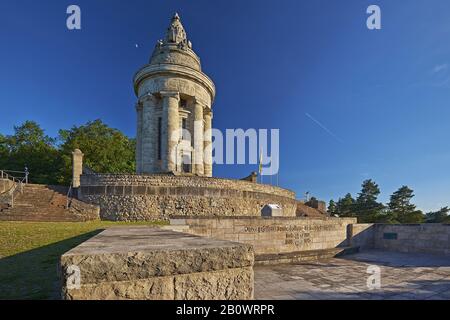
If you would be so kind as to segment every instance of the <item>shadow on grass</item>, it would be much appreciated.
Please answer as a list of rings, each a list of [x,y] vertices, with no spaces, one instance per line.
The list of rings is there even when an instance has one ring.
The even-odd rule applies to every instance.
[[[52,244],[0,259],[0,299],[59,299],[59,280],[57,270],[57,266],[61,255],[104,230],[100,229],[90,232]]]

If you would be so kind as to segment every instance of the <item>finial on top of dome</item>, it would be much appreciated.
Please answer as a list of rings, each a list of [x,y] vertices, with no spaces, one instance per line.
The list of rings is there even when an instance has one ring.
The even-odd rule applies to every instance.
[[[187,38],[186,33],[182,24],[181,23],[178,13],[175,13],[172,19],[166,34],[166,43],[175,43],[177,44],[181,42],[185,42]]]

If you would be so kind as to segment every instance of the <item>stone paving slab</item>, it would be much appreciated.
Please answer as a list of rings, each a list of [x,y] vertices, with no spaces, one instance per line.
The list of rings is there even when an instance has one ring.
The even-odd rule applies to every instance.
[[[367,300],[408,300],[417,299],[450,300],[450,257],[404,253],[389,252],[373,250],[363,252],[329,260],[325,262],[319,262],[304,264],[294,264],[271,266],[255,266],[255,299],[282,300],[322,300],[362,299]],[[367,279],[371,274],[367,273],[367,268],[374,265],[381,269],[381,288],[370,290],[367,286]]]

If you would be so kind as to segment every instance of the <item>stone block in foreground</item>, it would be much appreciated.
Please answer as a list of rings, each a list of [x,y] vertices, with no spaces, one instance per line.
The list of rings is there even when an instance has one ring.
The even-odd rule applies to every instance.
[[[234,242],[204,238],[198,236],[146,227],[120,227],[108,229],[64,254],[60,262],[62,290],[62,299],[84,299],[97,300],[110,299],[181,300],[225,299],[253,299],[253,272],[254,254],[251,246]]]

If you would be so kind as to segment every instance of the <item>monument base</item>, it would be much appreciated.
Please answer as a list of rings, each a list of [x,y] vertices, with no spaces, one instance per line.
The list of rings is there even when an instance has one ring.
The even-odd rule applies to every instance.
[[[190,176],[177,176],[168,174],[135,175],[119,174],[85,174],[81,176],[80,200],[94,204],[99,205],[101,218],[105,220],[135,221],[161,219],[167,220],[172,216],[249,216],[260,217],[262,208],[268,204],[275,204],[280,206],[280,214],[284,216],[296,217],[297,203],[294,192],[274,186],[239,180]]]
[[[142,300],[206,300],[217,299],[224,300],[253,298],[253,272],[254,254],[251,246],[222,240],[208,239],[197,236],[147,227],[119,227],[108,229],[64,254],[59,262],[62,278],[62,299],[85,300],[125,299]]]

